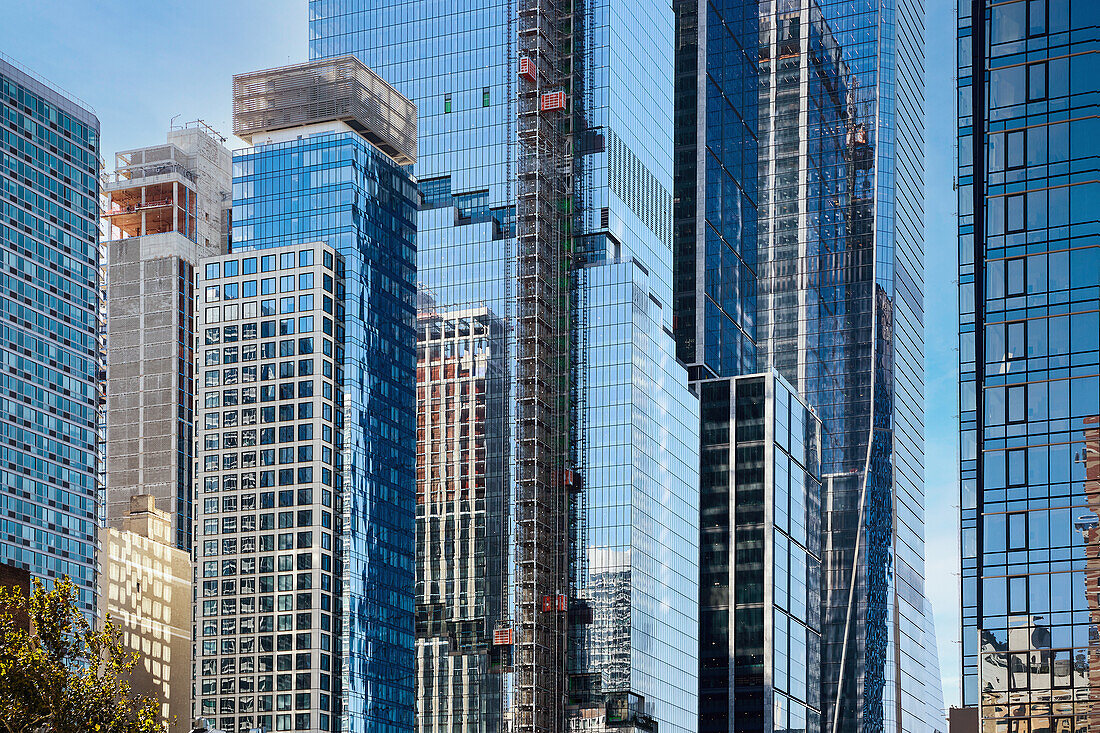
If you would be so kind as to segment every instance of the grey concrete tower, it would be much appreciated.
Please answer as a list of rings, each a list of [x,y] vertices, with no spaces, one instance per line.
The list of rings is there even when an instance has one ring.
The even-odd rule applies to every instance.
[[[194,268],[200,258],[225,253],[231,186],[231,157],[222,137],[202,123],[194,123],[169,132],[165,144],[120,152],[116,156],[116,170],[103,180],[107,278],[106,514],[109,526],[121,527],[134,494],[154,495],[158,508],[171,514],[175,545],[186,550],[191,547],[191,469],[193,448],[193,336]]]

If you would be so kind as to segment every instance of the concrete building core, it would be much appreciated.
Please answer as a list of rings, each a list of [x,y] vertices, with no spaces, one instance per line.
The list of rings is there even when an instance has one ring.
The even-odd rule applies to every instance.
[[[109,526],[121,527],[132,495],[154,495],[158,508],[171,514],[176,547],[191,548],[191,498],[194,267],[200,258],[225,253],[227,246],[228,211],[231,206],[231,154],[223,145],[224,139],[201,122],[170,131],[166,144],[120,152],[116,156],[116,171],[103,179],[107,267],[107,370],[106,513]]]

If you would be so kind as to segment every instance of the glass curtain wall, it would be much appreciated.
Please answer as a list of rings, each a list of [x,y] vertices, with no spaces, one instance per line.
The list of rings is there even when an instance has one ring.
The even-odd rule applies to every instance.
[[[1100,36],[1100,5],[1086,0],[1032,0],[1000,3],[976,0],[958,6],[958,156],[962,557],[962,696],[964,705],[978,706],[985,730],[1084,731],[1100,729],[1096,607],[1098,378],[1100,367],[1100,261],[1098,203],[1097,55],[1090,50]]]
[[[764,0],[760,4],[761,87],[760,113],[761,176],[757,347],[759,366],[777,369],[819,413],[823,422],[822,471],[825,516],[822,723],[828,731],[922,730],[930,713],[925,647],[935,642],[926,635],[923,571],[923,258],[921,149],[923,12],[916,2]]]
[[[90,110],[0,58],[0,113],[6,124],[0,138],[0,258],[6,270],[0,284],[0,361],[4,362],[0,382],[4,395],[0,408],[0,428],[6,439],[0,450],[0,503],[6,515],[4,536],[0,540],[0,562],[15,565],[46,581],[68,575],[79,590],[79,608],[91,618],[96,604],[95,549],[102,477],[97,468],[100,445],[101,388],[98,381],[102,363],[103,276],[99,248],[99,121]]]

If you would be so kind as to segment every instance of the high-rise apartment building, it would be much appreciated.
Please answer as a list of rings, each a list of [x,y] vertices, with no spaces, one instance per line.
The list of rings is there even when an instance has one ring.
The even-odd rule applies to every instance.
[[[0,453],[0,494],[6,518],[0,538],[0,562],[27,569],[32,575],[48,579],[68,575],[78,588],[80,608],[90,615],[95,610],[95,551],[99,480],[97,462],[100,401],[102,277],[98,245],[99,201],[99,123],[93,111],[0,57],[0,107],[6,124],[0,136],[0,250],[5,270],[0,282],[0,387],[0,427],[5,437]]]
[[[486,307],[505,324],[491,350],[504,358],[508,408],[482,429],[489,441],[486,481],[500,477],[510,493],[484,544],[497,554],[485,566],[500,567],[506,600],[499,620],[486,612],[474,651],[458,633],[470,616],[460,595],[423,586],[417,599],[423,614],[443,621],[421,627],[419,644],[450,653],[451,684],[419,707],[421,731],[509,729],[524,733],[619,727],[687,731],[696,730],[698,497],[697,460],[698,401],[687,389],[686,370],[676,361],[673,335],[673,73],[675,17],[668,3],[603,0],[576,4],[524,0],[509,6],[476,1],[447,7],[431,2],[330,2],[311,2],[311,56],[318,59],[356,53],[416,103],[420,111],[418,278],[440,315]],[[469,715],[471,687],[504,692],[485,696],[476,719]],[[420,683],[440,673],[421,655]],[[453,666],[458,657],[478,665],[472,670]],[[421,545],[432,540],[430,523],[424,522]]]
[[[923,16],[919,4],[901,0],[884,4],[802,0],[797,2],[678,3],[679,41],[677,101],[679,202],[695,207],[677,218],[678,330],[682,359],[693,354],[702,367],[691,375],[732,377],[751,369],[778,371],[821,421],[821,621],[820,706],[806,715],[808,730],[841,731],[918,730],[938,717],[938,681],[929,678],[928,648],[934,644],[923,585],[922,127]],[[712,730],[779,730],[785,724],[751,716],[745,704],[725,712],[724,659],[703,657],[703,727]],[[735,358],[728,322],[741,323],[742,354],[755,353],[755,361]],[[727,488],[702,481],[702,505],[721,500]],[[722,640],[719,626],[699,631],[704,644]],[[752,227],[741,221],[751,201],[758,218]],[[701,563],[705,578],[713,561],[704,546]],[[737,526],[721,516],[711,530]],[[732,183],[702,187],[714,177]],[[715,316],[700,323],[699,313],[709,309]],[[703,594],[704,620],[712,610]],[[712,609],[722,615],[723,598]]]
[[[342,414],[337,363],[344,262],[332,248],[319,242],[271,248],[260,253],[203,258],[199,278],[197,368],[199,372],[196,491],[203,508],[196,521],[196,718],[216,721],[219,730],[334,730],[340,671],[338,452]]]
[[[1096,425],[1100,407],[1100,250],[1097,246],[1097,107],[1095,42],[1100,36],[1100,6],[1086,0],[1057,0],[998,3],[976,0],[958,6],[958,158],[961,462],[961,530],[962,702],[978,708],[981,730],[1094,730],[1100,727],[1095,569],[1097,512]]]
[[[296,526],[257,530],[260,567],[255,623],[255,712],[242,713],[231,692],[216,697],[218,728],[239,731],[260,723],[261,707],[272,700],[275,729],[408,732],[414,724],[414,560],[416,465],[416,187],[410,168],[416,157],[416,107],[355,58],[345,57],[240,75],[234,78],[234,133],[252,145],[234,156],[232,252],[222,260],[222,391],[228,368],[225,339],[226,286],[239,282],[240,317],[259,324],[259,360],[273,358],[259,383],[257,471],[236,470],[240,534],[244,503],[254,492],[243,487],[255,477],[259,528],[272,520]],[[224,488],[226,457],[222,455],[220,554],[235,535],[225,527],[225,501],[235,496]],[[299,584],[313,582],[312,612],[297,609]],[[234,656],[218,646],[222,661],[200,677],[223,675],[221,665]],[[218,625],[219,644],[234,641],[232,623],[225,634]],[[274,681],[274,699],[260,695],[260,685]],[[297,565],[301,553],[313,556],[313,570]],[[311,317],[315,334],[311,345],[302,330]],[[220,608],[232,615],[232,585]],[[245,314],[246,298],[259,305],[259,315]],[[208,518],[204,478],[203,552]],[[275,657],[260,650],[273,640]],[[236,680],[253,680],[237,666]],[[258,674],[274,661],[274,674]],[[261,442],[274,436],[276,443],[265,449]],[[245,338],[245,319],[237,338]]]
[[[194,270],[200,258],[225,253],[231,188],[231,156],[219,134],[199,122],[169,131],[165,144],[116,153],[116,170],[103,181],[107,284],[106,357],[106,515],[109,526],[120,527],[127,515],[132,495],[154,495],[159,509],[171,514],[176,547],[191,548],[194,379]]]

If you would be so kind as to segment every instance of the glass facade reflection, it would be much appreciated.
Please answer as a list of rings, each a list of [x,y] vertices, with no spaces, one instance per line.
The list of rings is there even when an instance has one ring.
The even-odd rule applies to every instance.
[[[439,314],[487,307],[508,325],[489,347],[504,357],[508,409],[487,426],[486,479],[512,487],[505,525],[487,531],[486,543],[504,567],[506,602],[492,637],[513,651],[482,649],[476,663],[503,677],[499,702],[484,697],[479,720],[460,713],[474,694],[498,683],[465,672],[447,688],[455,693],[421,700],[420,728],[497,729],[510,716],[513,729],[537,731],[630,726],[692,731],[696,725],[695,646],[685,634],[696,618],[696,400],[687,392],[686,372],[675,360],[673,325],[673,73],[675,16],[668,5],[607,0],[560,7],[552,3],[476,1],[447,6],[425,0],[383,2],[314,0],[310,5],[312,58],[355,53],[416,103],[420,111],[418,175],[423,204],[419,217],[418,280]],[[671,471],[662,459],[665,449],[683,458],[682,470]],[[438,610],[445,619],[461,613],[453,597]],[[540,279],[533,295],[526,282],[534,266]],[[434,600],[420,596],[421,611],[435,614]],[[547,414],[529,411],[532,398]]]
[[[1100,5],[1084,0],[1037,0],[997,3],[975,0],[958,6],[958,140],[961,463],[962,645],[963,704],[979,706],[984,731],[1086,731],[1100,729],[1100,690],[1096,683],[1098,632],[1095,597],[1098,377],[1100,362],[1100,249],[1096,245],[1097,227],[1096,54],[1087,51],[1100,34]]]
[[[419,313],[417,388],[417,534],[416,575],[417,730],[499,730],[505,668],[511,664],[511,650],[502,625],[509,580],[504,541],[508,535],[509,493],[500,470],[489,470],[491,447],[499,444],[507,383],[500,346],[503,342],[503,322],[486,308],[439,312],[422,292]]]
[[[776,369],[815,412],[822,422],[822,583],[820,729],[831,731],[922,730],[939,719],[938,684],[926,662],[935,637],[926,612],[923,573],[923,320],[922,140],[923,8],[913,1],[763,0],[755,3],[678,3],[679,41],[677,103],[679,202],[708,223],[706,237],[718,232],[756,279],[733,278],[741,264],[711,258],[710,248],[690,247],[701,235],[678,227],[677,298],[679,348],[704,364],[692,376],[736,377],[744,369]],[[724,304],[737,292],[755,311],[736,320],[752,342],[756,360],[720,358],[731,351],[721,328],[700,328],[697,302],[732,313]],[[737,237],[753,237],[751,255],[718,224],[732,221],[748,198],[759,213],[756,226],[737,229]],[[740,111],[734,92],[745,84],[745,37],[757,32],[751,46],[756,111]],[[755,155],[755,168],[732,166],[728,141]],[[716,160],[741,187],[709,185]],[[722,728],[720,688],[706,720]],[[676,223],[691,222],[690,210],[679,210]],[[704,549],[702,573],[714,572]],[[703,153],[702,137],[720,140]],[[710,505],[704,478],[702,505]]]
[[[345,259],[343,331],[336,334],[336,386],[342,422],[337,424],[341,440],[335,466],[341,630],[340,730],[407,731],[413,727],[415,472],[415,279],[417,191],[410,173],[341,123],[278,133],[234,156],[232,252],[257,251],[262,260],[264,248],[322,240]]]
[[[576,381],[578,412],[576,452],[579,473],[571,549],[573,607],[570,614],[569,703],[575,707],[570,725],[587,729],[630,728],[688,731],[696,728],[698,498],[698,400],[687,390],[681,367],[667,347],[669,308],[658,303],[651,280],[635,260],[582,268],[578,273],[579,354]]]
[[[91,618],[96,601],[95,553],[100,479],[98,472],[101,349],[103,285],[98,245],[99,197],[99,121],[91,111],[0,57],[0,113],[5,124],[0,139],[0,253],[5,270],[0,282],[0,358],[4,365],[1,375],[0,429],[6,437],[0,451],[0,501],[7,518],[0,542],[0,562],[28,569],[32,575],[50,580],[67,574],[78,587],[80,608]]]
[[[758,0],[677,0],[674,4],[676,14],[675,87],[675,222],[674,226],[677,354],[694,379],[752,373],[756,368],[758,173],[761,165],[758,132]]]
[[[932,708],[936,685],[929,678],[926,647],[934,644],[925,615],[923,568],[923,359],[922,98],[923,10],[914,2],[760,2],[760,234],[758,246],[759,295],[757,341],[759,367],[777,369],[822,419],[823,544],[822,729],[832,731],[922,730],[943,713]]]
[[[699,383],[701,406],[701,533],[700,730],[737,732],[821,730],[821,545],[820,422],[781,377],[771,373],[737,378],[705,380]]]

